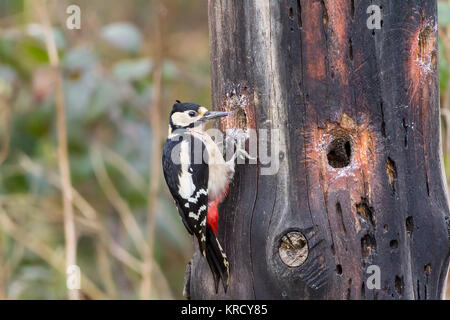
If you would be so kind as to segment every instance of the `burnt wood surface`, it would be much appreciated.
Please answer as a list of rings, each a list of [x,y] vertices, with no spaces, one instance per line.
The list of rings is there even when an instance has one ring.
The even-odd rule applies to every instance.
[[[232,127],[277,130],[280,134],[279,150],[274,156],[279,162],[279,169],[276,175],[262,175],[263,164],[238,165],[229,195],[220,207],[219,238],[230,260],[231,279],[228,291],[215,294],[207,263],[196,250],[187,273],[187,291],[192,299],[437,299],[442,296],[449,258],[449,213],[446,184],[442,168],[437,57],[436,1],[426,0],[395,1],[345,0],[285,0],[275,1],[209,0],[213,108],[219,110],[243,109],[231,120],[222,124],[222,130]],[[280,244],[290,248],[282,239],[289,232],[295,231],[306,238],[307,259],[298,266],[287,266],[280,256]],[[380,5],[382,15],[382,29],[368,30],[366,9],[372,4]],[[381,273],[381,289],[368,289],[366,285],[369,265],[379,265]]]

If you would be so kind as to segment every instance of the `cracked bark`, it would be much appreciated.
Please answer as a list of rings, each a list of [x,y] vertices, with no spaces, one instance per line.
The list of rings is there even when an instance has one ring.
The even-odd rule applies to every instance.
[[[291,0],[269,1],[209,0],[213,105],[215,109],[226,110],[235,103],[243,103],[247,119],[236,119],[223,124],[223,129],[239,126],[280,131],[279,152],[273,156],[279,161],[279,169],[276,175],[261,175],[263,165],[239,165],[229,195],[220,208],[219,237],[230,260],[231,276],[229,289],[216,295],[207,263],[197,252],[191,261],[188,291],[192,299],[438,299],[442,294],[449,261],[449,214],[446,185],[442,175],[437,68],[436,1],[379,1],[383,16],[382,29],[373,32],[366,27],[366,10],[372,1]],[[288,267],[280,257],[280,245],[284,246],[286,261],[290,261],[299,245],[282,242],[288,232],[300,232],[307,240],[308,257],[300,266]],[[381,271],[381,288],[372,290],[365,285],[369,265],[378,265]]]

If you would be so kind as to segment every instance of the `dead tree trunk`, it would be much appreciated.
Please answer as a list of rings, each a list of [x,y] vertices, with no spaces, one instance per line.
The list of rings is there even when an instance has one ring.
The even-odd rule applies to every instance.
[[[196,252],[189,268],[187,287],[191,298],[282,299],[437,299],[442,296],[449,260],[449,210],[441,157],[437,52],[436,1],[352,0],[289,0],[271,1],[209,0],[213,105],[218,110],[243,108],[223,129],[233,127],[278,130],[280,134],[279,153],[274,155],[279,161],[279,171],[273,175],[262,175],[263,164],[239,166],[229,195],[220,208],[219,236],[231,263],[230,287],[225,295],[221,287],[218,296],[214,292],[212,279],[205,260]],[[381,29],[369,29],[367,7],[378,3],[382,16]],[[380,271],[380,289],[372,287],[376,284],[376,266]]]

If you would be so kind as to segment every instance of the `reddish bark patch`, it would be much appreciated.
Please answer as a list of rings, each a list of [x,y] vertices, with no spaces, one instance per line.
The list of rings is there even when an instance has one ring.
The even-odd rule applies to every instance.
[[[326,60],[324,48],[322,47],[325,37],[323,30],[328,27],[325,25],[328,19],[323,10],[323,5],[318,1],[305,1],[304,6],[304,11],[309,13],[309,19],[304,19],[303,23],[304,47],[306,66],[308,75],[317,80],[323,80],[326,76]]]
[[[328,121],[324,127],[314,128],[310,128],[307,134],[310,140],[308,144],[307,155],[307,165],[310,167],[311,181],[319,181],[322,192],[322,196],[326,205],[329,191],[349,190],[350,195],[356,230],[360,230],[360,224],[356,204],[360,202],[362,198],[367,199],[367,203],[370,203],[371,184],[369,182],[376,178],[374,172],[377,161],[374,132],[371,128],[367,120],[360,124],[356,124],[349,116],[344,113],[339,122]]]
[[[435,74],[437,69],[437,27],[435,22],[425,20],[423,24],[412,34],[408,44],[409,52],[407,62],[409,89],[413,97],[419,89],[431,80],[431,76]]]
[[[340,79],[341,84],[348,85],[349,77],[347,67],[348,59],[352,59],[353,53],[348,53],[354,50],[349,48],[352,41],[348,39],[347,21],[349,21],[351,13],[350,3],[347,1],[336,1],[328,6],[328,22],[329,28],[333,30],[331,41],[329,43],[329,50],[331,54],[329,56],[330,62],[334,70],[334,74]]]
[[[319,162],[319,166],[323,175],[325,184],[327,188],[332,184],[338,186],[345,180],[349,178],[357,179],[359,175],[364,174],[367,178],[372,172],[376,162],[374,148],[373,135],[367,124],[356,125],[352,119],[344,113],[339,123],[329,121],[324,128],[318,128],[314,130],[314,148],[311,153]],[[342,163],[346,165],[338,167],[333,166],[330,160],[330,148],[333,148],[335,144],[341,144],[342,150],[337,150],[345,153],[343,157],[348,156],[348,163]]]

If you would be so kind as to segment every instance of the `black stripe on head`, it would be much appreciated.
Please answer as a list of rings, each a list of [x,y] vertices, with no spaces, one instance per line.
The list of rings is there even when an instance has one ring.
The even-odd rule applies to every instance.
[[[177,99],[177,103],[174,104],[172,110],[171,115],[176,112],[184,112],[189,110],[193,110],[197,112],[198,112],[198,110],[201,106],[197,104],[193,103],[179,103]]]

